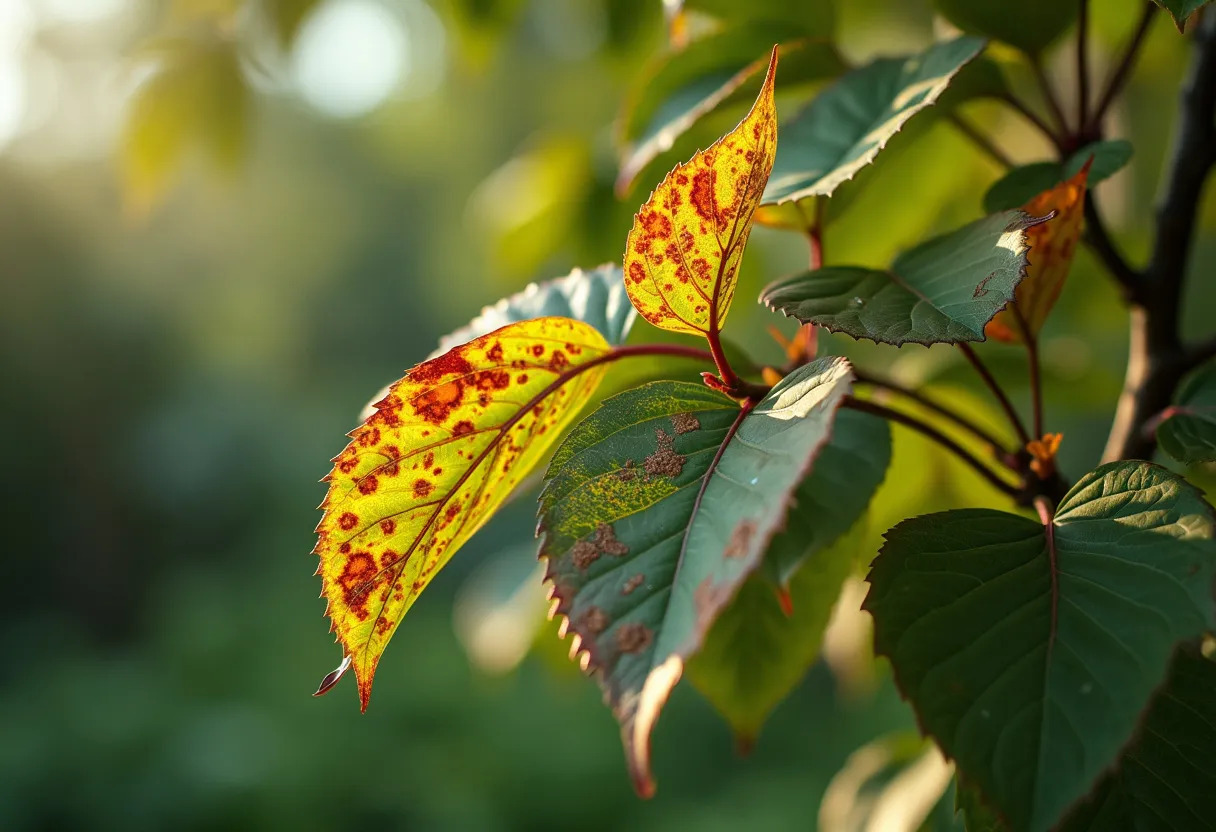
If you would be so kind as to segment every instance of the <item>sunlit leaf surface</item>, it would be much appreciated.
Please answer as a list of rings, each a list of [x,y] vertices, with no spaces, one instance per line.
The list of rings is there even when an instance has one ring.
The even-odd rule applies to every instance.
[[[843,359],[820,359],[785,378],[749,413],[703,385],[661,381],[615,396],[577,426],[555,454],[542,492],[540,512],[541,556],[547,559],[556,613],[565,617],[587,665],[595,670],[621,726],[628,764],[638,792],[651,795],[650,735],[662,705],[717,616],[759,564],[771,537],[784,523],[791,491],[807,472],[816,453],[829,434],[835,412],[848,389],[851,372]]]
[[[601,380],[609,344],[591,325],[564,318],[550,317],[508,325],[415,367],[393,386],[364,424],[351,433],[351,443],[335,458],[316,547],[327,610],[347,664],[356,672],[362,706],[366,708],[377,663],[400,620],[436,574],[543,457]],[[322,691],[337,681],[337,671],[323,682]]]
[[[761,93],[744,121],[713,145],[671,171],[639,211],[627,240],[624,269],[627,290],[632,303],[645,318],[658,327],[673,331],[704,335],[720,329],[729,310],[737,280],[737,270],[752,226],[752,219],[772,167],[778,139],[774,92],[777,51],[774,47]]]

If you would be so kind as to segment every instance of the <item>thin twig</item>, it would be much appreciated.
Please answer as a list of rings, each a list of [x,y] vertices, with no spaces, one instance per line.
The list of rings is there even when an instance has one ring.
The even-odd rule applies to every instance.
[[[951,452],[981,475],[996,488],[1011,497],[1017,498],[1020,494],[1018,487],[1005,481],[966,449],[931,425],[910,415],[871,401],[848,396],[844,399],[843,406],[852,409],[869,413],[910,428],[926,436]]]
[[[1013,453],[995,436],[959,413],[940,403],[918,390],[906,387],[894,381],[879,378],[855,368],[854,373],[857,383],[897,394],[917,403],[926,409],[948,420],[977,438],[992,450],[1004,464],[1013,457]]]
[[[1017,434],[1022,445],[1027,444],[1031,438],[1028,434],[1015,408],[995,378],[979,358],[972,347],[967,342],[961,342],[957,345],[975,369],[1001,406]]]
[[[1078,108],[1077,126],[1083,132],[1088,122],[1089,94],[1089,79],[1087,49],[1088,45],[1088,33],[1089,5],[1088,0],[1076,0],[1079,4],[1076,54],[1077,68]]]
[[[1019,305],[1015,302],[1009,305],[1016,321],[1021,330],[1021,335],[1027,350],[1033,412],[1033,435],[1036,439],[1044,437],[1043,399],[1040,360],[1037,335],[1032,332],[1028,322]]]
[[[1049,125],[1023,102],[1011,93],[1005,93],[999,99],[1008,105],[1036,128],[1049,140],[1058,152],[1063,153],[1063,143],[1058,132]]]
[[[1058,126],[1058,135],[1065,135],[1068,130],[1068,124],[1062,108],[1049,79],[1046,74],[1041,60],[1038,56],[1034,56],[1029,61],[1034,75],[1051,114]]]
[[[1143,44],[1154,20],[1157,6],[1152,0],[1146,0],[1136,29],[1116,66],[1096,107],[1086,125],[1086,133],[1098,133],[1101,127],[1101,123],[1114,101],[1125,85],[1136,62]]]
[[[950,123],[972,142],[978,148],[998,164],[1007,169],[1014,167],[1014,163],[1010,157],[985,135],[973,124],[960,114],[954,113],[949,116]]]

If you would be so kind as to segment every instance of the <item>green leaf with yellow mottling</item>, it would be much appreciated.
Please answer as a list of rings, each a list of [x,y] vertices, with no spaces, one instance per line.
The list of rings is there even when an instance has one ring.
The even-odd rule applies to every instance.
[[[774,88],[778,51],[774,46],[763,86],[750,112],[734,130],[671,171],[639,211],[628,236],[624,265],[627,292],[634,306],[650,323],[667,330],[710,336],[721,329],[733,298],[739,265],[751,229],[753,216],[766,186],[776,152],[777,128]]]
[[[573,430],[555,453],[540,500],[541,557],[547,559],[555,614],[565,617],[585,666],[594,668],[621,726],[627,761],[637,791],[644,796],[654,793],[650,769],[650,734],[664,702],[719,613],[759,565],[773,535],[784,525],[792,490],[803,479],[830,432],[837,408],[848,391],[851,372],[844,359],[820,359],[788,375],[750,412],[700,384],[656,382],[613,397]]]
[[[610,347],[601,334],[586,323],[557,316],[507,325],[411,369],[377,405],[375,413],[350,434],[351,443],[334,459],[316,549],[329,618],[343,650],[343,663],[323,681],[318,693],[328,690],[350,666],[355,670],[362,708],[366,709],[377,664],[403,615],[453,554],[483,525],[547,451],[602,380]]]

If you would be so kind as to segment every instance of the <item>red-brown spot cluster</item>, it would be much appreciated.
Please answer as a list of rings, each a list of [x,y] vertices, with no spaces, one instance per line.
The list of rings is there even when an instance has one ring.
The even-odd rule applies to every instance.
[[[652,632],[642,624],[634,622],[623,625],[617,632],[616,639],[618,649],[624,653],[637,653],[649,646],[652,639]]]
[[[429,468],[433,465],[434,461],[434,452],[427,452],[424,458],[423,467]]]
[[[416,479],[413,485],[413,493],[416,498],[422,499],[427,497],[434,490],[434,485],[430,481],[423,479]]]
[[[527,374],[523,373],[518,376],[516,380],[518,384],[526,384],[529,378]]]
[[[718,223],[720,215],[716,194],[716,171],[710,167],[697,171],[693,178],[690,196],[690,201],[699,216],[711,223]]]
[[[535,344],[531,349],[532,354],[537,358],[541,357],[544,353],[544,346],[541,344]]]
[[[388,617],[382,616],[378,618],[375,626],[376,634],[382,636],[392,629],[393,623]]]
[[[378,428],[370,427],[360,433],[357,442],[362,447],[369,447],[380,442],[381,434]]]
[[[672,225],[670,219],[662,213],[653,210],[643,213],[639,217],[644,233],[649,237],[667,238],[672,232]]]
[[[393,565],[398,560],[400,556],[399,554],[391,550],[385,550],[381,556],[381,568],[386,569]]]
[[[365,620],[368,615],[366,605],[372,581],[378,572],[372,556],[366,552],[357,552],[349,557],[343,571],[338,579],[338,583],[342,588],[345,605],[361,620]]]
[[[636,284],[640,284],[644,282],[646,278],[646,274],[645,269],[641,263],[635,260],[629,263],[629,275],[631,280]]]
[[[340,545],[339,550],[340,554],[348,554],[351,550],[351,543],[347,542]]]
[[[344,512],[338,519],[338,523],[340,528],[348,531],[354,528],[358,523],[358,516],[351,512]]]
[[[479,373],[476,380],[476,385],[479,389],[484,391],[493,390],[501,390],[507,388],[510,383],[510,377],[508,372],[504,370],[490,370]]]
[[[454,425],[452,430],[454,436],[459,436],[471,433],[474,429],[474,423],[468,420],[463,420]]]
[[[375,492],[378,488],[378,479],[374,474],[370,474],[360,480],[358,484],[358,488],[361,493],[365,495],[369,495]]]
[[[417,366],[410,371],[408,376],[411,381],[418,383],[423,383],[435,381],[447,375],[464,375],[472,372],[474,368],[465,358],[463,352],[468,347],[459,347],[447,353]]]
[[[382,533],[386,536],[392,535],[395,531],[396,526],[395,519],[388,518],[381,520],[380,525]],[[391,553],[385,552],[386,556]]]
[[[560,372],[570,364],[569,360],[566,354],[562,350],[555,349],[552,354],[548,363],[550,369],[556,372]]]
[[[413,403],[414,411],[425,420],[437,424],[442,422],[449,416],[453,409],[459,405],[463,398],[464,383],[457,381],[453,381],[430,390],[416,398]]]
[[[501,343],[496,341],[492,347],[487,351],[486,355],[487,359],[493,362],[501,362],[504,357],[503,349]]]
[[[352,455],[343,459],[337,463],[337,469],[342,473],[350,473],[356,466],[358,461],[356,456]]]

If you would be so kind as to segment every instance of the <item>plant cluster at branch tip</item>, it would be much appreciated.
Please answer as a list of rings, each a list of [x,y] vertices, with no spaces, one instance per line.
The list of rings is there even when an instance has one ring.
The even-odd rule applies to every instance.
[[[1131,144],[1103,136],[1105,114],[1125,82],[1155,11],[1150,3],[1104,88],[1089,89],[1087,3],[1029,0],[1014,13],[972,0],[934,0],[938,13],[964,33],[917,52],[849,67],[825,34],[832,19],[776,10],[736,18],[708,1],[664,3],[673,49],[651,69],[621,118],[621,192],[676,150],[688,160],[673,165],[635,214],[620,263],[540,283],[489,308],[381,394],[330,471],[316,549],[323,594],[342,656],[318,694],[353,669],[363,709],[385,647],[411,605],[461,547],[542,464],[537,533],[551,605],[574,659],[597,680],[619,725],[629,774],[639,795],[652,795],[651,733],[674,686],[686,675],[747,747],[819,655],[830,616],[849,578],[868,565],[865,611],[874,619],[873,643],[939,754],[918,742],[882,758],[927,766],[944,791],[953,765],[958,823],[969,830],[1216,828],[1216,738],[1211,702],[1216,666],[1197,646],[1216,626],[1216,513],[1186,476],[1148,461],[1156,443],[1183,467],[1216,462],[1216,342],[1189,346],[1179,339],[1177,309],[1203,180],[1216,162],[1216,14],[1201,2],[1159,3],[1192,33],[1189,74],[1149,264],[1132,268],[1104,228],[1094,188],[1132,161]],[[936,119],[1003,164],[1008,154],[959,108],[979,97],[1001,101],[1043,134],[1056,156],[1009,168],[983,196],[984,214],[913,245],[882,268],[833,261],[829,226],[873,180],[867,172],[885,148]],[[1133,307],[1133,354],[1105,460],[1070,483],[1057,458],[1063,441],[1044,395],[1039,341],[1083,242],[1106,265]],[[893,458],[892,424],[915,433],[971,472],[1013,511],[957,508],[897,522],[875,553],[869,516]],[[804,234],[810,245],[809,269],[768,283],[759,302],[800,324],[792,338],[771,329],[785,357],[781,367],[755,364],[722,339],[754,223]],[[1002,427],[925,389],[817,353],[822,332],[889,345],[946,345],[1000,408]],[[700,362],[701,377],[661,378],[597,401],[594,395],[617,362],[634,357]],[[1029,407],[1020,409],[977,345],[991,339],[1025,352]],[[1071,31],[1076,31],[1077,110],[1067,111],[1041,58]],[[1024,61],[1045,112],[1005,81],[983,38],[1004,42],[1003,61]],[[636,316],[692,343],[627,343]],[[738,112],[736,127],[705,140],[706,123]],[[787,97],[804,101],[782,122],[776,106]]]

